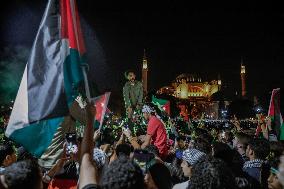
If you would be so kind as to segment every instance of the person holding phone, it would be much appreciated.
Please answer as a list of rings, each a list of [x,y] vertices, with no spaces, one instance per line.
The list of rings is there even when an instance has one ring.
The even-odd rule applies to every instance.
[[[148,150],[140,149],[136,149],[135,151],[134,149],[133,158],[134,162],[136,162],[140,167],[144,175],[146,174],[147,170],[147,165],[148,167],[150,162],[155,160],[155,158],[154,154],[147,151]]]
[[[76,133],[66,133],[65,138],[65,142],[63,148],[63,152],[61,157],[52,168],[48,171],[44,173],[43,177],[43,181],[47,187],[48,189],[63,188],[67,188],[72,189],[77,188],[77,183],[79,176],[79,156],[78,152],[81,150],[78,148],[80,143],[77,139],[77,137]]]

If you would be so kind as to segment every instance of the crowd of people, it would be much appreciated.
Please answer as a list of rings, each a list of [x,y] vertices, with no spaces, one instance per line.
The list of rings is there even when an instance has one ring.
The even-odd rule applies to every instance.
[[[0,172],[0,188],[20,188],[24,187],[33,188],[85,188],[122,189],[134,188],[153,189],[183,189],[187,188],[213,189],[242,188],[246,189],[259,188],[282,189],[284,185],[284,156],[282,157],[284,146],[281,141],[270,140],[263,135],[256,135],[252,132],[244,129],[236,122],[233,127],[211,128],[204,125],[185,122],[177,122],[165,121],[157,114],[156,107],[152,104],[144,104],[141,110],[145,127],[138,132],[131,125],[131,120],[120,125],[118,135],[111,140],[104,136],[110,128],[106,126],[103,130],[93,129],[94,114],[95,110],[94,106],[87,105],[86,110],[87,121],[82,136],[77,134],[75,144],[76,148],[70,148],[68,143],[64,144],[62,151],[52,167],[48,168],[40,166],[37,159],[30,154],[22,147],[17,146],[7,139],[2,141],[0,145],[0,161],[1,165]],[[182,129],[179,127],[187,127]]]
[[[157,106],[149,101],[143,101],[143,90],[141,82],[135,82],[135,74],[130,71],[125,74],[128,80],[123,90],[126,112],[126,119],[116,118],[110,114],[106,116],[102,128],[94,128],[94,118],[96,114],[96,107],[90,103],[86,103],[85,107],[80,107],[76,100],[70,107],[70,115],[66,116],[56,133],[48,148],[41,157],[36,157],[31,154],[22,146],[4,137],[0,141],[0,189],[30,188],[59,189],[91,189],[95,188],[110,189],[254,189],[284,189],[284,145],[271,130],[271,121],[263,115],[258,115],[256,125],[243,124],[235,116],[228,122],[218,121],[186,119],[182,116],[170,117]],[[78,120],[81,125],[74,128]],[[0,123],[6,125],[7,119]],[[1,133],[6,129],[2,126]]]

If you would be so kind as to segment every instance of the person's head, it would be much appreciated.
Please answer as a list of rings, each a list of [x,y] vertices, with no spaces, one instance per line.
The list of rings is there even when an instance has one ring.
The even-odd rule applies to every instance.
[[[132,146],[131,146],[128,144],[121,144],[117,145],[117,146],[115,150],[115,154],[116,152],[117,157],[124,156],[129,158],[130,156],[130,154],[133,150]]]
[[[28,160],[28,159],[33,160],[35,159],[25,148],[21,146],[21,148],[20,146],[17,150],[17,161]]]
[[[24,188],[39,189],[43,188],[42,183],[42,174],[40,169],[38,165],[35,161],[27,160],[23,160],[25,161],[20,161],[13,164],[7,167],[6,168],[3,173],[1,181],[5,181],[4,182],[7,188],[12,189],[16,189],[26,187]]]
[[[16,162],[17,159],[15,150],[14,149],[12,144],[8,142],[9,143],[0,144],[0,161],[1,165],[0,166],[6,167],[10,165],[15,162]]]
[[[102,189],[133,189],[131,188],[140,189],[144,189],[144,179],[142,171],[138,165],[132,161],[124,157],[121,157],[112,162],[103,174],[102,181],[101,183]]]
[[[264,139],[260,139],[254,138],[248,142],[248,145],[246,151],[246,156],[251,160],[258,159],[265,160],[265,158],[269,155],[270,151],[270,145],[268,140]]]
[[[271,189],[282,189],[283,187],[279,180],[277,175],[279,172],[278,167],[280,163],[280,162],[279,158],[275,158],[274,160],[270,161],[270,167],[271,165],[270,171],[270,175],[267,181],[268,181],[268,188]]]
[[[190,181],[190,189],[226,189],[230,188],[231,189],[235,189],[236,187],[234,178],[230,170],[223,161],[213,158],[203,158],[200,160],[193,166],[192,171],[192,175]]]
[[[172,188],[171,177],[170,171],[168,169],[164,164],[160,163],[154,163],[153,165],[149,167],[147,172],[145,176],[145,182],[147,186],[148,189],[170,189]]]
[[[188,149],[183,152],[182,161],[181,166],[185,177],[191,177],[192,173],[192,166],[201,158],[206,156],[206,154],[196,149],[190,148],[192,149]]]
[[[235,149],[231,149],[230,146],[224,143],[218,142],[217,142],[212,145],[212,155],[215,159],[216,158],[220,159],[226,163],[226,164],[231,170],[234,176],[241,177],[243,173],[242,169],[243,163],[243,161],[241,156]]]
[[[155,157],[158,157],[159,155],[159,151],[157,147],[155,145],[151,144],[147,146],[143,149],[146,150],[150,153],[154,154]]]
[[[233,138],[233,135],[231,131],[227,129],[223,129],[225,130],[221,130],[219,133],[218,137],[220,142],[228,143],[232,142]]]
[[[249,140],[250,142],[251,137],[248,135],[242,132],[238,132],[234,135],[233,144],[233,148],[235,148],[239,153],[243,153],[241,155],[244,153],[245,153]]]
[[[280,163],[278,167],[279,173],[277,175],[280,182],[284,187],[284,156],[283,154],[280,158]]]
[[[284,151],[284,146],[282,142],[276,141],[271,141],[270,144],[270,152],[269,159],[279,158],[282,154]]]
[[[202,139],[204,138],[199,137],[197,138],[190,143],[191,147],[192,147],[203,152],[207,154],[210,154],[211,152],[211,147],[210,143],[207,142],[209,141]]]
[[[136,77],[135,72],[133,70],[129,70],[125,72],[125,76],[126,78],[127,79],[132,82],[135,81]]]
[[[181,150],[182,149],[185,147],[185,137],[177,137],[176,140],[177,144]]]
[[[102,169],[108,162],[108,158],[106,153],[100,149],[98,148],[94,148],[93,153],[93,161],[95,162],[98,169]]]
[[[152,115],[155,115],[155,111],[154,107],[149,104],[145,104],[142,109],[143,117],[146,118],[144,119],[148,121]]]
[[[201,138],[207,142],[207,143],[211,143],[213,141],[213,137],[210,135],[206,129],[198,128],[197,128],[194,130],[195,138]]]
[[[231,159],[231,154],[232,150],[229,145],[226,144],[222,142],[216,142],[212,144],[212,156],[216,158],[219,158],[224,160],[227,159]]]

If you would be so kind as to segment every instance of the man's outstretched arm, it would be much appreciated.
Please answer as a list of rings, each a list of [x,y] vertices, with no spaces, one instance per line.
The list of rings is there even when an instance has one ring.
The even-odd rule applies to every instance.
[[[94,184],[96,185],[98,184],[97,175],[97,170],[93,162],[93,152],[94,144],[93,140],[94,134],[93,121],[94,123],[95,108],[93,105],[89,104],[86,107],[86,116],[87,120],[86,121],[87,123],[85,127],[84,132],[83,139],[81,145],[81,155],[80,153],[81,161],[80,169],[79,184],[79,189],[81,189],[86,186],[90,184]],[[99,131],[96,131],[96,135],[99,135]]]

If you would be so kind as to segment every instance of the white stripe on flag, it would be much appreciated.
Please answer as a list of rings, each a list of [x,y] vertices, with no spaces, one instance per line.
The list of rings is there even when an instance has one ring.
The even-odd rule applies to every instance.
[[[15,130],[23,128],[24,126],[25,125],[29,123],[28,116],[28,100],[27,81],[27,67],[26,65],[23,76],[17,95],[12,111],[8,125],[5,134],[8,138]]]

